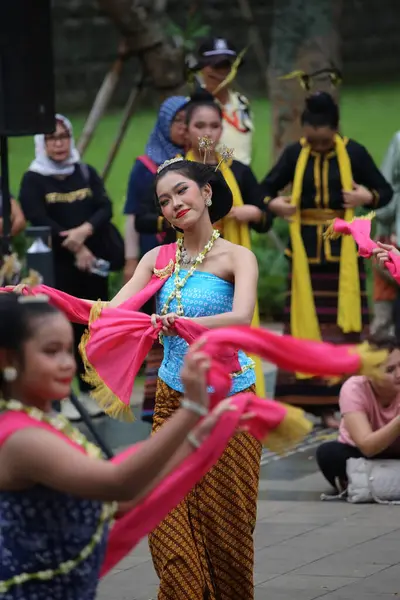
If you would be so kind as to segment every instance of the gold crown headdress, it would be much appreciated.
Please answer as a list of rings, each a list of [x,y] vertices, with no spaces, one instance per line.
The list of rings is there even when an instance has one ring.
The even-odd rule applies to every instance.
[[[298,79],[302,88],[307,91],[310,91],[314,83],[314,81],[320,79],[325,76],[329,79],[333,87],[338,87],[342,82],[342,75],[340,71],[335,67],[330,67],[321,69],[309,74],[303,71],[299,70],[293,71],[290,73],[282,76],[277,79],[283,80]]]

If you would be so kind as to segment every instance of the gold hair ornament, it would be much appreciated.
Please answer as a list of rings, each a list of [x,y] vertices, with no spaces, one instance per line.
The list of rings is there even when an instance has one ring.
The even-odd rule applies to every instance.
[[[207,155],[214,147],[214,141],[208,136],[206,135],[202,137],[197,138],[199,143],[198,145],[200,156],[203,152],[204,154],[203,159],[203,163],[206,164]]]
[[[225,145],[223,145],[220,150],[219,155],[220,153],[220,159],[218,164],[215,170],[216,171],[219,169],[222,163],[226,163],[230,161],[233,158],[234,154],[234,150],[233,148],[229,148]]]

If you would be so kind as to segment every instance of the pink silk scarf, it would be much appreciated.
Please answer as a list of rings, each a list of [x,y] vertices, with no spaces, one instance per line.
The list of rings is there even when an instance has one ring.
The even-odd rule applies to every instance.
[[[173,271],[176,248],[176,243],[160,247],[154,274],[145,288],[117,308],[103,308],[99,317],[89,324],[89,338],[84,348],[89,366],[95,377],[94,384],[98,386],[99,397],[106,392],[107,399],[102,405],[109,415],[130,414],[130,401],[136,376],[154,341],[160,332],[161,326],[153,327],[149,316],[135,311],[158,291]],[[360,372],[363,367],[362,351],[354,347],[295,339],[290,336],[280,336],[269,331],[247,327],[230,327],[210,331],[189,319],[179,318],[175,321],[177,334],[190,344],[201,335],[207,333],[208,347],[213,360],[212,368],[209,373],[209,384],[215,389],[212,400],[213,405],[228,394],[232,384],[231,373],[240,370],[237,354],[239,348],[268,360],[283,369],[329,377],[339,377]],[[63,311],[72,321],[89,322],[91,307],[85,302],[46,286],[39,286],[33,289],[33,294],[44,293],[48,294],[52,303]],[[358,238],[363,240],[367,237],[369,221],[361,219],[359,227],[337,219],[334,224],[336,228],[360,234]]]
[[[179,318],[175,321],[176,333],[190,344],[200,335],[204,335],[206,340],[205,350],[212,358],[212,367],[209,372],[208,384],[213,387],[212,405],[228,395],[232,384],[231,373],[240,369],[236,354],[238,349],[257,355],[286,370],[330,377],[341,377],[359,372],[363,367],[362,351],[356,347],[347,345],[339,345],[296,339],[290,336],[281,336],[267,330],[242,326],[230,327],[208,330],[194,323],[189,319]],[[125,407],[129,407],[135,379],[138,371],[161,327],[153,328],[150,321],[150,317],[144,314],[124,311],[116,322],[111,310],[105,310],[99,319],[91,325],[91,337],[86,348],[88,358],[106,387],[111,390],[117,402],[121,402]]]
[[[371,258],[373,250],[378,247],[377,243],[371,239],[371,218],[357,218],[350,222],[347,222],[336,217],[331,225],[331,232],[328,228],[327,237],[338,237],[341,235],[351,235],[358,246],[358,252],[361,257],[366,258]],[[389,251],[389,260],[384,264],[394,279],[400,283],[400,256]]]

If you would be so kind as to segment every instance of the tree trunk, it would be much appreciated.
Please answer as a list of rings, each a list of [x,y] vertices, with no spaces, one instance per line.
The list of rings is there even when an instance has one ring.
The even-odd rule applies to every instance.
[[[114,23],[126,41],[130,53],[138,56],[142,61],[144,72],[151,80],[151,84],[157,89],[170,94],[175,92],[185,83],[184,56],[182,50],[173,47],[165,35],[163,28],[162,14],[159,9],[165,4],[151,0],[98,0],[99,5]]]
[[[303,90],[298,79],[282,80],[278,78],[294,71],[303,71],[308,74],[324,68],[335,67],[340,69],[339,19],[341,11],[341,0],[275,0],[269,65],[269,85],[272,108],[273,156],[275,161],[286,145],[298,139],[301,135],[300,118],[306,96],[309,92]],[[315,80],[311,90],[325,90],[335,95],[336,91],[333,87],[328,77]]]

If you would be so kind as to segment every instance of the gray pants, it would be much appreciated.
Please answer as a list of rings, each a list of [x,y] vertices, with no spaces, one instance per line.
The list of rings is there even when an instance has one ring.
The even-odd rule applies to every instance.
[[[378,337],[394,336],[394,301],[386,301],[376,301],[374,304],[374,317],[370,325],[370,335]]]

